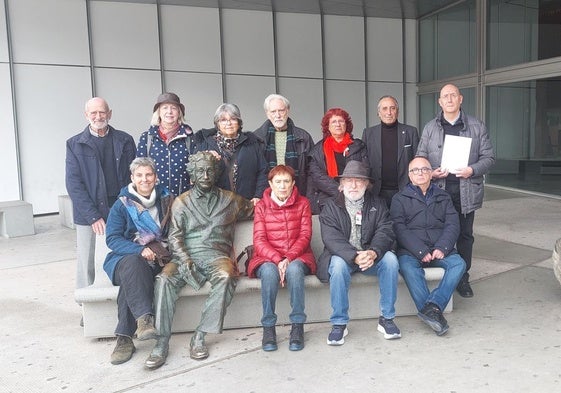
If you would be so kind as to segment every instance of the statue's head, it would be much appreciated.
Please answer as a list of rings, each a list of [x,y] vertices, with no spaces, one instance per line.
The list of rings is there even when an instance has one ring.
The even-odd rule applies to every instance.
[[[212,153],[205,150],[189,156],[189,160],[187,166],[187,171],[190,176],[191,182],[196,187],[202,191],[210,191],[220,175],[220,167],[218,158]]]

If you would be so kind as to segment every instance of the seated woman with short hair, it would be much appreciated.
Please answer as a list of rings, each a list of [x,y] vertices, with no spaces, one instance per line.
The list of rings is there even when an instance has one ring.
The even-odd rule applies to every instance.
[[[130,163],[131,183],[121,189],[119,197],[110,210],[106,228],[106,242],[111,251],[107,256],[103,266],[113,284],[120,286],[117,299],[118,313],[118,323],[116,328],[117,344],[111,356],[111,364],[120,364],[129,360],[136,349],[131,338],[136,333],[138,340],[155,339],[157,332],[154,326],[153,298],[155,276],[161,271],[167,251],[166,246],[170,210],[173,197],[165,187],[158,185],[155,164],[151,158],[139,157]]]
[[[254,254],[248,265],[248,276],[260,278],[263,310],[262,324],[263,330],[262,348],[266,351],[273,351],[277,349],[275,324],[277,320],[275,306],[279,285],[288,285],[292,310],[289,316],[292,326],[290,334],[289,349],[295,352],[304,348],[303,325],[306,321],[304,291],[304,275],[316,273],[315,259],[310,245],[312,233],[312,224],[310,203],[306,197],[300,195],[295,184],[295,174],[293,168],[283,165],[279,165],[271,169],[268,175],[269,186],[263,194],[263,198],[255,205],[253,237]]]

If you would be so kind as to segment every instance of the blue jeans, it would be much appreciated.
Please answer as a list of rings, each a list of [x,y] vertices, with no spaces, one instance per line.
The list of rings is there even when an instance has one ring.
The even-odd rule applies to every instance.
[[[271,327],[276,325],[277,317],[275,310],[276,299],[280,283],[280,275],[277,265],[271,262],[264,262],[258,269],[256,273],[257,277],[261,279],[261,292],[263,311],[263,315],[261,322],[263,327]],[[285,279],[290,295],[290,303],[292,310],[289,316],[291,323],[305,323],[306,319],[306,315],[304,311],[305,305],[305,300],[304,281],[305,275],[309,273],[309,268],[300,260],[293,260],[288,266],[285,275]]]
[[[397,257],[391,251],[387,251],[381,260],[365,271],[360,271],[357,264],[350,265],[343,259],[337,255],[333,255],[330,260],[328,271],[330,276],[330,290],[331,304],[333,311],[330,320],[333,325],[345,325],[349,322],[349,317],[348,313],[349,305],[348,293],[352,274],[358,272],[368,275],[376,275],[379,277],[380,299],[379,306],[383,317],[387,319],[393,319],[395,316],[395,304],[397,293],[397,284],[399,268]]]
[[[421,311],[425,304],[429,302],[436,304],[443,311],[446,307],[459,281],[464,273],[466,264],[460,255],[456,253],[448,256],[441,260],[436,260],[426,264],[411,255],[403,255],[399,256],[399,263],[400,271],[405,281],[417,309]],[[440,267],[444,269],[445,273],[437,288],[430,292],[425,279],[425,273],[423,267]]]

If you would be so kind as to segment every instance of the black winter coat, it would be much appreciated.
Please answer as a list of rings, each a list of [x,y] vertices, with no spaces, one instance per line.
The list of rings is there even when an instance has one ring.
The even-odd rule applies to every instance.
[[[446,256],[456,252],[454,247],[460,232],[458,213],[455,209],[448,193],[431,183],[425,198],[420,188],[410,184],[393,197],[390,210],[394,231],[397,237],[397,256],[408,254],[420,260],[428,253],[432,253],[433,249],[440,249]]]
[[[234,162],[226,163],[224,158],[220,161],[222,171],[216,185],[220,188],[234,192],[248,199],[257,198],[261,198],[264,191],[268,186],[268,182],[267,178],[268,170],[265,159],[260,146],[260,141],[252,132],[241,132],[236,155],[235,153]],[[200,151],[213,150],[220,153],[217,142],[214,137],[218,132],[216,128],[199,130],[195,135],[194,139],[195,143],[194,153]],[[233,190],[230,184],[230,175],[235,179],[236,190]],[[232,170],[237,163],[237,171]]]
[[[299,191],[302,196],[307,196],[307,182],[309,153],[314,145],[313,140],[309,133],[305,130],[294,125],[293,121],[289,118],[287,122],[288,131],[292,131],[294,136],[294,142],[298,163],[298,167],[293,169],[298,170],[299,175],[298,175],[295,180]],[[254,131],[254,134],[260,139],[262,151],[264,152],[266,148],[268,131],[272,124],[269,119],[263,123],[261,127]]]
[[[337,196],[339,192],[338,188],[339,184],[338,180],[330,177],[327,173],[327,168],[323,146],[325,139],[323,139],[315,144],[310,153],[309,171],[308,182],[307,196],[311,204],[313,214],[318,214],[328,199]],[[349,145],[349,154],[346,158],[346,163],[353,160],[361,161],[368,165],[368,160],[366,146],[360,139],[353,139],[353,143]]]
[[[353,265],[358,250],[349,241],[351,233],[351,219],[345,207],[345,198],[342,192],[333,199],[329,199],[324,206],[319,216],[322,238],[324,245],[324,249],[318,261],[316,275],[321,282],[328,282],[329,278],[328,269],[331,257],[336,255],[344,259],[349,265]],[[392,222],[385,202],[367,191],[364,197],[364,203],[362,211],[361,242],[363,250],[373,250],[377,253],[376,263],[380,260],[387,251],[391,250],[395,237],[392,227]]]

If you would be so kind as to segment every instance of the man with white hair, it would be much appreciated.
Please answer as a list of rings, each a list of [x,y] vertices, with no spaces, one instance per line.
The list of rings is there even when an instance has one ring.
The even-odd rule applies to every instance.
[[[349,304],[348,293],[352,274],[359,272],[368,275],[375,275],[379,277],[381,315],[378,320],[377,330],[384,335],[384,339],[396,339],[401,337],[400,331],[394,322],[398,274],[399,269],[397,257],[391,250],[395,238],[388,210],[385,202],[372,194],[367,190],[370,186],[369,168],[361,161],[349,161],[340,177],[340,193],[334,198],[327,201],[319,216],[324,249],[318,261],[316,274],[323,283],[329,281],[332,311],[330,319],[333,328],[327,339],[327,345],[343,345],[348,331],[347,326],[349,319]]]
[[[269,170],[280,164],[291,167],[295,172],[295,183],[301,195],[306,195],[307,191],[307,166],[308,155],[314,145],[311,135],[305,130],[295,126],[293,120],[289,117],[290,105],[289,100],[284,96],[277,94],[271,94],[264,100],[264,109],[268,120],[264,122],[262,126],[253,132],[257,135],[261,141],[264,149],[264,153]]]
[[[136,149],[132,136],[109,125],[112,114],[108,104],[103,98],[95,97],[88,100],[85,105],[85,116],[89,124],[83,131],[66,141],[66,187],[73,204],[73,218],[76,226],[77,242],[77,255],[76,288],[81,288],[93,284],[95,276],[95,236],[105,234],[105,228],[110,208],[116,200],[122,187],[126,186],[130,181],[130,173],[129,166],[135,157]]]

